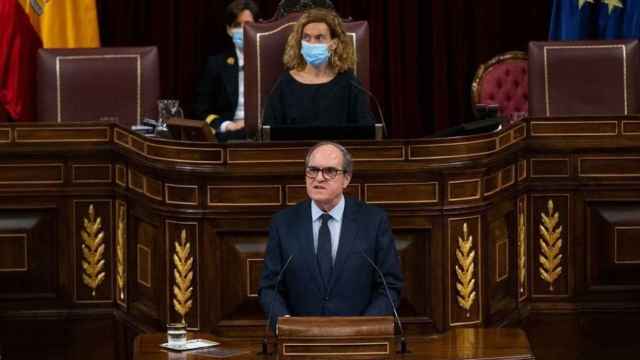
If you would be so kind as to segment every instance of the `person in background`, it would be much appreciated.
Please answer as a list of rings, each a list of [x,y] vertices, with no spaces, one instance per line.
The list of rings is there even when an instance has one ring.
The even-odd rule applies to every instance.
[[[257,5],[252,0],[235,0],[227,6],[225,13],[227,34],[233,39],[234,48],[221,53],[208,59],[203,76],[197,89],[195,97],[194,112],[196,118],[205,120],[215,131],[219,141],[246,139],[246,135],[244,131],[244,49],[243,28],[245,24],[254,22],[258,15],[259,10]]]
[[[288,71],[284,72],[277,81],[266,102],[264,124],[274,126],[296,128],[313,128],[355,125],[373,125],[373,119],[369,110],[368,96],[363,90],[362,85],[354,73],[357,60],[352,38],[345,32],[341,18],[333,10],[317,8],[305,12],[294,27],[288,39],[283,60]],[[346,138],[345,134],[332,134],[332,138]]]

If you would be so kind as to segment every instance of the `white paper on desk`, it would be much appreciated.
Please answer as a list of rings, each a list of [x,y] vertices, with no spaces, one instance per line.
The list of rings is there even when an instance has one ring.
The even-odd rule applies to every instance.
[[[193,339],[188,341],[184,344],[180,344],[178,345],[166,343],[160,344],[160,347],[176,351],[183,351],[199,349],[216,346],[220,343],[204,339]]]

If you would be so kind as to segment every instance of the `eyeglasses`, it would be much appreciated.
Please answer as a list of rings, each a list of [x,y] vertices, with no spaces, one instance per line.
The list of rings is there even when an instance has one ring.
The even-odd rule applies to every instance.
[[[316,178],[319,173],[321,172],[324,178],[331,180],[335,179],[339,173],[346,173],[346,171],[342,169],[338,169],[334,167],[329,167],[321,168],[312,166],[308,166],[305,170],[306,176],[310,178]]]

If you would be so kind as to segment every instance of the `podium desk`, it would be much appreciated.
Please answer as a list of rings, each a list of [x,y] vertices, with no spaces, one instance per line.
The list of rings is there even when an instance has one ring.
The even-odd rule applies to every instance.
[[[189,329],[228,338],[260,338],[266,324],[257,293],[272,214],[305,199],[304,156],[314,141],[220,144],[213,142],[184,142],[147,138],[112,122],[0,124],[0,321],[12,324],[0,329],[0,341],[6,354],[37,350],[86,353],[86,348],[109,348],[126,360],[136,335],[164,330],[167,323],[185,321]],[[354,157],[354,173],[346,194],[385,209],[389,217],[405,281],[398,310],[407,336],[426,336],[462,328],[517,324],[530,313],[631,312],[640,310],[640,136],[640,116],[605,117],[529,118],[514,126],[491,133],[461,137],[342,142]],[[92,333],[109,333],[108,342]],[[33,328],[50,330],[46,338]]]
[[[464,360],[487,359],[516,360],[533,360],[534,358],[525,333],[521,330],[516,328],[488,329],[478,329],[469,328],[454,330],[442,335],[428,336],[415,336],[407,338],[410,353],[403,355],[397,354],[391,359],[422,360]],[[199,356],[193,352],[172,352],[159,347],[159,344],[166,342],[166,334],[159,333],[141,335],[136,338],[134,346],[134,360],[199,360],[212,359],[212,356]],[[221,342],[220,348],[227,350],[236,350],[243,353],[229,358],[238,360],[253,359],[276,359],[275,355],[267,356],[259,354],[261,347],[260,339],[226,339],[203,333],[189,333],[189,339],[201,338]]]

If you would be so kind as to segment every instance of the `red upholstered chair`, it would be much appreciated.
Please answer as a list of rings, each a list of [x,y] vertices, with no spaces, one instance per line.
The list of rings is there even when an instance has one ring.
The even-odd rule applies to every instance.
[[[158,111],[157,102],[159,95],[159,68],[158,51],[156,47],[121,47],[115,48],[40,49],[38,53],[37,66],[37,121],[58,122],[72,122],[106,120],[115,121],[125,126],[140,124],[145,117],[156,120]]]
[[[302,13],[294,13],[273,21],[249,24],[244,27],[245,34],[245,125],[249,138],[259,138],[259,131],[262,127],[262,118],[265,102],[281,73],[285,70],[283,62],[283,56],[287,39],[297,20],[301,17]],[[370,89],[369,46],[369,27],[367,21],[346,21],[344,25],[346,31],[353,39],[358,59],[355,72],[365,88]]]
[[[528,66],[527,53],[516,51],[501,54],[495,57],[488,62],[480,66],[477,71],[472,84],[472,104],[475,112],[477,104],[498,105],[498,115],[506,118],[521,117],[523,113],[528,113]]]

